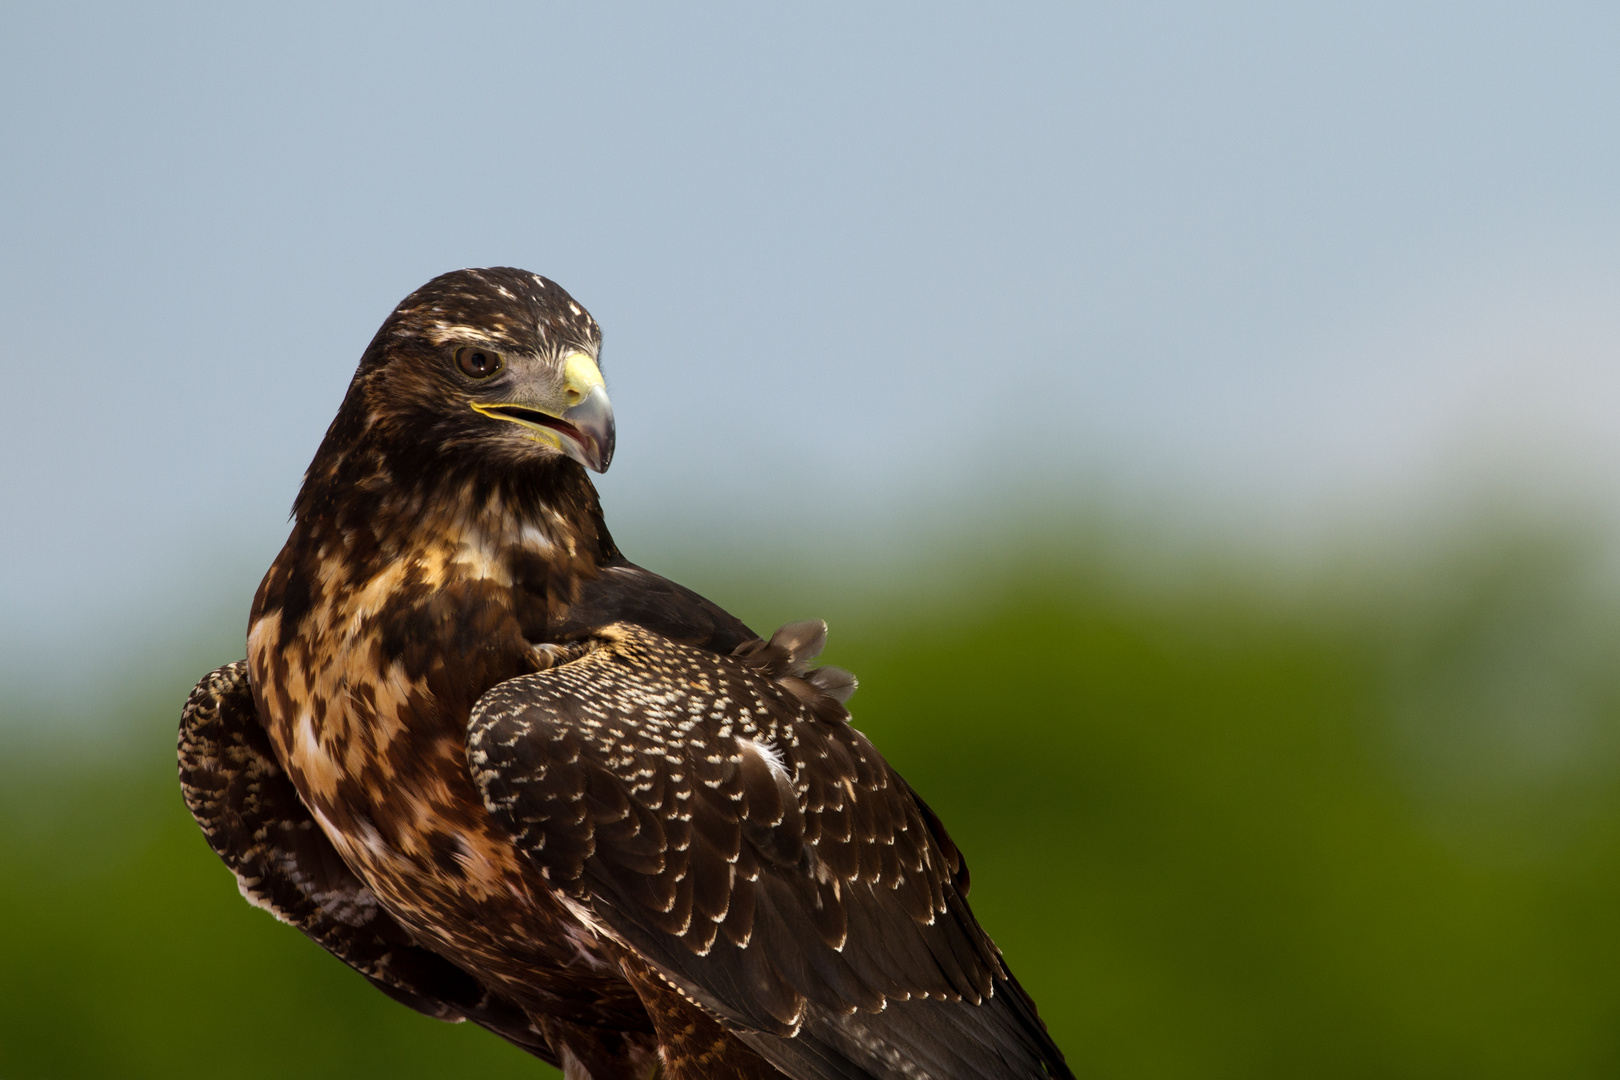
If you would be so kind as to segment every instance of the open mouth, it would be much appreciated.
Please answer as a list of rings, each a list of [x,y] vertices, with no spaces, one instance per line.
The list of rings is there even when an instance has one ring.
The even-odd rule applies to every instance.
[[[587,443],[587,439],[580,430],[567,422],[540,411],[515,405],[483,405],[479,410],[489,415],[498,416],[534,426],[553,429],[583,445]]]
[[[611,407],[601,386],[597,385],[566,409],[558,409],[566,419],[534,406],[511,402],[468,402],[471,408],[483,415],[512,422],[526,428],[530,439],[554,448],[588,468],[598,472],[605,471],[612,458],[614,445],[614,422]]]

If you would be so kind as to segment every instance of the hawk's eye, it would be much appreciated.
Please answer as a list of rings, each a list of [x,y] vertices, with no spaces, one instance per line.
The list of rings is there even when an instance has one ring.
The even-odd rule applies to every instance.
[[[466,375],[475,379],[487,379],[502,370],[504,362],[500,354],[488,348],[473,346],[463,346],[455,351],[455,358],[458,368]]]

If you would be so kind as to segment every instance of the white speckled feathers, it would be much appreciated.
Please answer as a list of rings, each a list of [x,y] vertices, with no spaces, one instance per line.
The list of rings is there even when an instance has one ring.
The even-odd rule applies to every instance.
[[[254,595],[247,661],[206,677],[182,716],[180,763],[188,805],[246,892],[399,998],[432,1015],[473,1019],[580,1080],[773,1080],[1059,1080],[1072,1074],[967,905],[967,871],[942,825],[850,722],[843,705],[856,686],[847,671],[808,668],[827,632],[819,621],[788,625],[767,642],[715,603],[629,562],[613,541],[585,466],[606,468],[606,453],[578,458],[524,432],[568,430],[586,359],[599,384],[600,327],[560,286],[511,266],[441,274],[400,302],[372,339],[298,491],[291,534]],[[581,422],[607,433],[612,418],[601,400]]]
[[[960,857],[935,818],[859,733],[834,695],[854,687],[847,673],[805,671],[826,630],[798,623],[729,657],[675,643],[631,623],[603,626],[569,663],[492,688],[472,711],[468,741],[470,766],[488,807],[557,888],[588,907],[607,932],[651,962],[672,985],[716,1015],[760,1052],[797,1075],[1036,1076],[1044,1044],[1024,998],[965,905]],[[827,1051],[842,1062],[836,1071],[801,1071]]]

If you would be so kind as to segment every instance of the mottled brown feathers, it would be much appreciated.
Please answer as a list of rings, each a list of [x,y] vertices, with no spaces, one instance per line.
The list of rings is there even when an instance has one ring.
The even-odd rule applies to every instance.
[[[180,771],[187,804],[248,898],[294,925],[397,999],[440,1019],[471,1019],[563,1069],[567,1080],[902,1080],[1069,1077],[1031,1004],[966,906],[967,868],[939,822],[848,720],[853,675],[811,665],[826,636],[825,623],[792,623],[765,641],[717,605],[626,560],[613,543],[585,469],[546,440],[489,413],[483,369],[457,374],[461,348],[500,353],[509,379],[551,384],[597,368],[601,337],[594,320],[554,282],[503,267],[443,275],[404,300],[370,344],[297,496],[292,533],[254,596],[246,660],[205,676],[181,717]]]
[[[182,795],[213,849],[233,872],[244,898],[294,926],[355,969],[392,998],[439,1020],[471,1019],[538,1056],[556,1063],[547,1040],[525,1012],[434,952],[417,946],[343,861],[311,817],[276,760],[253,706],[245,660],[207,674],[190,696],[182,715],[178,756]]]

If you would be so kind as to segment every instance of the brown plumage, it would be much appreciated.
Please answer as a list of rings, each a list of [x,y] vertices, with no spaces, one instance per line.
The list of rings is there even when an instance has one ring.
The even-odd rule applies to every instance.
[[[597,368],[598,326],[555,284],[520,270],[447,273],[406,298],[378,331],[304,480],[291,536],[254,598],[247,660],[206,676],[181,718],[180,774],[189,807],[249,898],[293,924],[398,1000],[440,1019],[471,1019],[578,1078],[980,1078],[1070,1076],[1030,1002],[966,907],[967,869],[940,823],[847,720],[853,679],[838,669],[809,667],[826,634],[822,623],[789,624],[766,642],[711,602],[626,561],[613,544],[583,465],[605,469],[612,452],[612,420]]]

